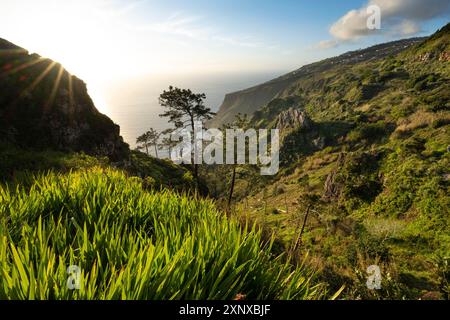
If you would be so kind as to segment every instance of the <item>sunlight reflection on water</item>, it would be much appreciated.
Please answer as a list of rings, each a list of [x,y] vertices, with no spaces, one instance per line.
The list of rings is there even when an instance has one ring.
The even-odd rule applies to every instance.
[[[202,92],[207,95],[206,105],[210,107],[213,111],[217,111],[223,101],[224,96],[228,93],[244,89],[272,79],[282,73],[282,71],[274,71],[272,72],[247,74],[229,74],[202,76],[163,78],[158,79],[149,77],[120,82],[102,88],[96,87],[89,87],[89,92],[99,111],[107,115],[121,127],[121,134],[129,145],[134,149],[136,137],[152,128],[161,131],[170,127],[166,120],[159,117],[163,110],[158,101],[159,94],[170,85],[186,88],[198,93]]]

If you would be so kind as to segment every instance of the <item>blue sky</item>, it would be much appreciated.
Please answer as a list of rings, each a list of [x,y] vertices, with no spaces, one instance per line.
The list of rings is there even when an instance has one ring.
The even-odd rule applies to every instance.
[[[349,51],[392,40],[430,34],[450,21],[450,0],[197,0],[0,0],[0,36],[29,50],[62,63],[65,68],[85,81],[97,107],[121,125],[128,142],[133,142],[136,135],[150,125],[157,128],[161,123],[159,118],[152,122],[158,112],[157,94],[170,83],[208,93],[208,103],[217,108],[226,93],[254,85],[298,68],[306,64]],[[368,30],[366,9],[369,5],[377,5],[381,12],[381,30]],[[142,109],[134,110],[129,105],[137,105]]]
[[[368,1],[355,0],[339,1],[326,0],[318,1],[294,0],[275,1],[271,0],[248,0],[210,1],[202,0],[192,1],[170,0],[168,1],[152,1],[144,2],[138,16],[140,22],[168,20],[180,22],[179,28],[192,31],[192,41],[202,49],[210,51],[212,55],[220,55],[217,51],[217,47],[229,55],[231,68],[240,58],[248,68],[253,68],[252,63],[246,63],[249,59],[263,62],[255,68],[295,68],[304,63],[316,60],[350,50],[386,41],[407,37],[428,35],[449,21],[448,1],[400,0],[372,1],[372,3],[379,4],[386,12],[388,23],[384,25],[385,32],[343,41],[331,48],[317,48],[320,41],[334,41],[334,37],[330,33],[330,27],[351,10],[357,10],[367,5]],[[397,25],[391,21],[399,19],[413,23],[418,27],[407,33],[397,29]],[[429,10],[429,6],[436,8],[427,15],[423,16],[416,11]],[[387,2],[399,4],[392,9]],[[195,43],[204,36],[204,42]],[[408,10],[412,12],[404,14]]]
[[[449,21],[449,0],[351,0],[343,1],[321,0],[314,1],[300,0],[94,0],[1,0],[0,5],[0,36],[41,54],[61,62],[70,70],[88,80],[97,82],[119,77],[152,74],[227,72],[263,72],[273,70],[293,70],[304,64],[377,43],[420,35],[428,35]],[[373,32],[361,31],[361,18],[365,13],[365,6],[375,4],[381,8],[382,18],[382,30]]]

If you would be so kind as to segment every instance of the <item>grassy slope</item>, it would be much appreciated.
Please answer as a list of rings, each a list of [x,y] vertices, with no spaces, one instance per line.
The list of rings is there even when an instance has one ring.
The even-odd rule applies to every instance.
[[[106,157],[95,157],[87,155],[83,153],[71,153],[49,150],[43,151],[39,151],[17,148],[9,145],[0,145],[0,181],[12,181],[16,180],[17,183],[23,183],[22,177],[39,172],[45,172],[50,170],[65,173],[69,172],[72,170],[87,169],[95,167],[101,167],[106,168],[111,166],[125,170],[131,176],[136,176],[142,178],[147,189],[153,189],[168,188],[180,191],[187,191],[193,189],[194,183],[191,172],[187,168],[173,164],[171,161],[154,158],[138,151],[131,151],[129,158],[120,162],[113,163]]]
[[[314,203],[318,213],[310,217],[300,254],[307,248],[313,252],[312,262],[322,269],[324,278],[331,286],[339,287],[343,282],[348,284],[347,297],[417,298],[427,294],[444,297],[448,294],[448,262],[450,251],[449,173],[450,117],[449,107],[450,87],[450,63],[439,59],[440,54],[450,51],[450,34],[448,26],[424,43],[398,55],[381,60],[361,63],[350,66],[339,66],[295,83],[274,103],[270,104],[255,118],[258,125],[271,125],[270,120],[286,105],[294,105],[306,109],[324,134],[328,136],[328,147],[311,155],[295,152],[284,165],[281,173],[268,185],[261,184],[263,191],[256,191],[242,206],[242,214],[250,215],[275,230],[286,247],[290,247],[298,235],[297,221],[302,221],[305,205],[301,198],[306,194],[324,195],[324,185],[331,172],[336,172],[334,182],[339,195]],[[384,290],[375,294],[364,289],[365,268],[372,263],[382,264],[385,277]],[[243,181],[237,189],[244,194],[248,185]],[[422,62],[421,55],[431,52],[431,58]],[[341,130],[337,136],[329,137],[337,128]],[[292,150],[283,150],[284,156]]]
[[[310,274],[301,268],[294,269],[280,257],[275,259],[270,253],[270,244],[263,245],[260,232],[242,227],[234,220],[229,220],[216,210],[211,201],[194,199],[168,191],[144,191],[140,178],[128,178],[121,172],[108,169],[94,169],[65,174],[49,173],[33,178],[14,190],[0,185],[0,299],[231,299],[241,292],[251,299],[307,299],[320,297],[320,288],[309,285]],[[66,271],[69,265],[77,265],[82,269],[80,290],[70,291],[67,286],[68,275]]]

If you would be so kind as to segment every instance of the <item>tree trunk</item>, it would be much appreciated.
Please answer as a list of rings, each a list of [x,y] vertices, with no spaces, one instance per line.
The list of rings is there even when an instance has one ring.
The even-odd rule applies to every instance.
[[[147,155],[149,155],[148,145],[149,144],[145,143],[145,147]]]
[[[306,211],[302,227],[297,239],[293,248],[292,249],[292,253],[293,253],[297,250],[300,245],[307,221],[311,207],[311,205],[310,204],[307,208],[307,211]]]
[[[197,187],[199,186],[198,171],[198,164],[195,163],[197,150],[196,139],[195,134],[194,136],[195,130],[194,116],[190,116],[191,125],[193,136],[192,140],[194,149],[194,153],[192,157],[193,171],[194,178],[196,182]]]
[[[158,158],[158,150],[156,144],[154,146],[156,158]]]
[[[289,208],[287,199],[286,195],[286,193],[284,197],[286,209],[286,213],[289,214]]]
[[[236,178],[236,166],[233,166],[233,170],[231,183],[230,188],[229,196],[227,206],[228,210],[232,209],[231,208],[232,199],[234,191],[235,184]]]

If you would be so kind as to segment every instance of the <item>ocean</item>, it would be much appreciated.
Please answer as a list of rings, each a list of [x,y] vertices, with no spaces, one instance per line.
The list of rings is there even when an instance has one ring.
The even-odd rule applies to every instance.
[[[190,89],[195,93],[206,93],[206,105],[216,112],[222,103],[226,94],[248,88],[270,80],[284,73],[286,71],[269,71],[271,72],[245,73],[221,73],[194,75],[150,76],[133,78],[122,81],[115,81],[99,90],[90,90],[91,95],[98,109],[112,119],[121,129],[121,134],[126,142],[133,148],[136,146],[135,142],[137,137],[151,128],[161,131],[172,126],[165,119],[158,116],[164,111],[158,101],[159,95],[171,85],[179,88]]]

